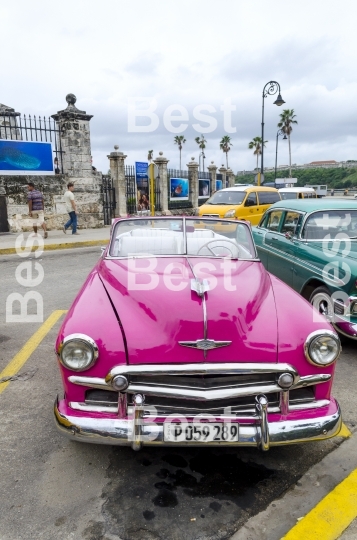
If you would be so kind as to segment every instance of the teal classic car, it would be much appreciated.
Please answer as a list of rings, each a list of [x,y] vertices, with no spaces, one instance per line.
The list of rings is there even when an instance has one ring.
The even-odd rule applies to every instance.
[[[308,200],[283,200],[272,205],[266,212],[257,227],[253,227],[253,234],[259,256],[266,269],[296,290],[333,324],[337,331],[346,336],[357,339],[357,205],[355,201],[310,199]]]

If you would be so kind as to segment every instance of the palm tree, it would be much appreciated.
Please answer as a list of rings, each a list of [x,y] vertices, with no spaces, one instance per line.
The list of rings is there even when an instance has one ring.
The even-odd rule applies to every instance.
[[[231,142],[231,138],[227,135],[226,135],[224,136],[223,136],[220,142],[220,150],[221,148],[223,152],[226,153],[226,158],[227,170],[228,168],[228,153],[233,145]]]
[[[180,172],[181,170],[181,153],[183,146],[184,143],[186,143],[186,140],[184,136],[183,135],[179,135],[174,137],[174,143],[178,145],[180,156]]]
[[[284,133],[288,136],[289,150],[289,178],[293,177],[292,176],[291,167],[291,146],[290,135],[293,129],[291,125],[299,123],[294,119],[296,116],[294,113],[294,109],[288,110],[290,109],[285,109],[280,115],[281,120],[278,124],[278,127],[281,128]]]
[[[254,147],[254,151],[253,154],[257,156],[257,162],[256,169],[258,169],[258,163],[259,155],[261,154],[262,144],[262,138],[260,137],[254,137],[250,143],[249,141],[248,147],[249,149],[253,149]],[[263,146],[266,147],[266,143],[269,141],[264,141]]]
[[[148,150],[148,156],[147,158],[150,163],[151,163],[151,162],[153,159],[153,150]]]
[[[202,154],[203,164],[203,172],[204,170],[204,159],[205,157],[204,150],[206,147],[207,139],[206,141],[204,137],[202,134],[200,139],[200,137],[196,137],[195,140],[201,150],[201,155],[200,153],[199,162]]]

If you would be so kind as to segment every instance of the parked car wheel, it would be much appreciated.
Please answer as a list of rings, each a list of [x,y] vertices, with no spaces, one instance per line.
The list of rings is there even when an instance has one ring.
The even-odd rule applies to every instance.
[[[315,289],[311,295],[309,301],[330,323],[333,319],[334,312],[333,303],[329,291],[326,287],[322,286]]]

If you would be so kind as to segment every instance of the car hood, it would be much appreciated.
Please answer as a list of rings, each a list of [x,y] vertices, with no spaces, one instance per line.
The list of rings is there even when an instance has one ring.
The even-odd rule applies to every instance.
[[[98,272],[121,322],[127,346],[129,364],[166,363],[238,362],[277,362],[277,317],[273,292],[269,275],[259,261],[234,261],[215,258],[189,257],[164,258],[104,260],[98,264]],[[191,287],[191,280],[196,278],[209,280],[210,288],[205,294],[207,319],[207,339],[232,342],[227,346],[207,351],[206,356],[203,350],[182,346],[179,342],[202,340],[204,336],[204,311],[203,300]],[[175,279],[169,277],[177,273]]]

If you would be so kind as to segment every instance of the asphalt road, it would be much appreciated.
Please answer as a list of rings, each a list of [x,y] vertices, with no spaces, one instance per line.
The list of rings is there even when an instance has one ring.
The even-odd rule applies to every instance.
[[[272,449],[264,454],[254,449],[204,449],[146,448],[137,453],[128,448],[81,444],[69,441],[55,430],[52,408],[55,395],[63,390],[53,351],[53,346],[60,322],[58,322],[20,371],[22,376],[10,384],[0,396],[0,454],[1,472],[0,495],[0,540],[40,539],[81,540],[210,540],[227,539],[252,515],[265,507],[295,483],[308,468],[341,443],[343,439],[337,438],[323,442]],[[44,299],[44,320],[55,310],[68,308],[100,253],[99,247],[77,250],[44,253],[40,263],[44,270],[44,281],[36,288]],[[16,268],[23,260],[14,255],[0,258],[0,369],[4,368],[41,324],[37,323],[5,323],[5,302],[9,293],[18,292],[24,294],[25,288],[18,284],[15,277]],[[334,392],[342,407],[345,424],[355,427],[357,399],[355,391],[356,343],[346,342],[337,369]]]

